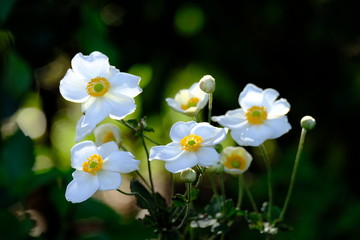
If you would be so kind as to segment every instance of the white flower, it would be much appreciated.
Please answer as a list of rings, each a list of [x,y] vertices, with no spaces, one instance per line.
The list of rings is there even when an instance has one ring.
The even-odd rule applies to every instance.
[[[173,141],[165,146],[156,146],[151,148],[149,160],[154,160],[156,159],[165,161],[165,168],[170,172],[175,173],[194,166],[198,164],[200,166],[207,167],[213,165],[219,161],[220,156],[213,147],[215,145],[219,143],[225,139],[227,133],[227,129],[214,127],[207,123],[196,123],[194,120],[189,122],[178,122],[173,125],[170,131],[170,138]]]
[[[94,129],[94,134],[96,142],[97,147],[98,146],[104,143],[112,141],[116,142],[118,144],[122,143],[121,142],[121,135],[120,128],[117,126],[113,124],[109,123],[105,123],[98,126]]]
[[[239,175],[246,171],[249,167],[251,163],[252,159],[252,156],[242,147],[235,147],[227,146],[223,151],[220,156],[220,160],[224,165],[224,171],[229,174],[235,175]]]
[[[96,51],[85,57],[82,53],[77,53],[71,61],[72,69],[69,69],[64,77],[60,82],[60,92],[66,100],[77,103],[82,103],[82,110],[85,114],[79,121],[77,125],[77,132],[76,141],[79,141],[93,130],[98,123],[108,116],[114,119],[120,120],[129,114],[135,111],[136,106],[133,98],[143,91],[138,85],[141,77],[121,72],[117,69],[109,64],[108,56]]]
[[[243,91],[240,93],[239,102],[241,108],[228,111],[225,115],[212,117],[212,120],[218,122],[223,126],[230,129],[232,138],[240,145],[245,146],[258,146],[268,139],[272,139],[277,138],[286,133],[292,128],[288,121],[286,114],[290,109],[290,105],[287,100],[282,98],[278,100],[276,100],[280,93],[273,89],[267,89],[263,90],[252,84],[247,84]]]
[[[122,179],[120,173],[128,173],[139,169],[140,160],[135,160],[133,155],[128,152],[118,150],[118,145],[114,142],[109,142],[97,147],[93,141],[84,141],[75,145],[71,150],[71,166],[76,169],[72,174],[73,179],[67,187],[65,196],[68,201],[75,203],[83,202],[89,198],[98,190],[114,190],[120,187]]]
[[[166,98],[166,100],[169,106],[174,110],[181,113],[185,114],[189,116],[195,116],[200,110],[204,108],[208,101],[208,94],[202,91],[199,87],[199,83],[197,82],[192,85],[189,89],[183,89],[178,92],[175,96],[175,98]]]

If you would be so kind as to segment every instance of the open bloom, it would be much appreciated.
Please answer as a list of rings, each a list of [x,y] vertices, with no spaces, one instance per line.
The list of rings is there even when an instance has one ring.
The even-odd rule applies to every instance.
[[[105,123],[98,126],[94,129],[94,134],[97,146],[101,145],[107,142],[113,141],[118,144],[122,143],[121,142],[121,135],[120,128],[117,126],[113,124],[109,123]]]
[[[75,55],[71,62],[72,69],[69,69],[64,77],[60,82],[60,92],[65,99],[77,103],[82,103],[82,110],[85,114],[79,121],[77,125],[77,132],[76,141],[79,141],[93,130],[97,124],[101,122],[105,117],[109,116],[114,119],[120,120],[129,114],[135,111],[136,106],[133,98],[141,93],[142,89],[138,85],[141,77],[121,72],[117,69],[109,64],[108,56],[96,51],[85,57],[81,52]]]
[[[89,198],[98,190],[114,190],[120,187],[122,180],[121,173],[128,173],[139,169],[140,160],[135,160],[133,155],[131,153],[123,151],[119,151],[117,144],[114,142],[109,142],[97,147],[93,141],[84,141],[75,145],[71,150],[71,166],[76,169],[72,174],[73,179],[67,187],[65,196],[68,201],[75,203],[83,202]]]
[[[165,168],[170,172],[175,173],[194,166],[198,164],[200,166],[207,167],[219,162],[220,156],[213,147],[215,145],[219,143],[225,139],[227,133],[227,129],[214,127],[207,123],[196,123],[194,120],[189,122],[178,122],[173,125],[170,131],[170,137],[172,142],[164,146],[156,146],[151,148],[149,160],[154,160],[156,159],[165,161]]]
[[[224,166],[224,171],[229,174],[235,175],[239,175],[246,171],[249,167],[251,163],[252,159],[252,156],[242,147],[233,147],[229,146],[224,149],[220,156],[220,160],[223,164]]]
[[[183,89],[178,92],[175,96],[175,98],[166,98],[166,100],[169,106],[174,110],[181,113],[185,114],[189,116],[195,116],[200,110],[204,108],[208,101],[208,97],[207,93],[206,93],[200,89],[199,84],[198,82],[192,85],[189,89]]]
[[[277,138],[289,131],[291,128],[286,115],[290,109],[290,105],[287,100],[282,98],[278,100],[276,100],[280,93],[273,89],[267,89],[263,90],[252,84],[247,84],[243,91],[240,93],[239,102],[241,108],[228,111],[225,115],[212,117],[212,120],[218,122],[223,126],[230,129],[232,138],[240,145],[247,146],[258,146],[268,139],[272,139]]]

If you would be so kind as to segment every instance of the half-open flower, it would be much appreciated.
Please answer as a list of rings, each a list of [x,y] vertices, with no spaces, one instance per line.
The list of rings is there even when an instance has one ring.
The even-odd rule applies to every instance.
[[[154,160],[156,159],[165,161],[165,167],[169,172],[176,173],[188,168],[194,167],[196,165],[208,167],[219,162],[220,156],[214,148],[215,145],[221,142],[225,139],[227,132],[227,128],[218,128],[204,122],[202,123],[196,123],[194,120],[189,122],[178,122],[173,125],[170,131],[170,137],[172,142],[164,146],[156,146],[151,148],[149,160]]]
[[[69,69],[64,77],[60,82],[60,92],[66,100],[77,103],[82,103],[82,110],[85,115],[80,119],[77,125],[77,134],[76,141],[80,141],[85,136],[91,132],[105,117],[109,116],[114,119],[120,120],[129,114],[135,111],[136,106],[133,98],[143,91],[138,85],[141,77],[130,74],[121,72],[117,69],[109,64],[108,56],[96,51],[85,57],[82,53],[76,54],[71,62],[72,69]]]
[[[221,154],[220,160],[223,164],[224,166],[224,171],[229,174],[235,175],[239,175],[246,171],[249,167],[251,163],[252,159],[252,156],[242,147],[233,147],[229,146],[225,148]]]
[[[109,123],[103,123],[105,124],[98,125],[94,130],[95,142],[97,146],[101,145],[107,142],[113,141],[119,145],[121,142],[121,135],[120,128],[117,126],[113,124]]]
[[[208,101],[208,94],[201,90],[198,82],[196,82],[188,89],[183,89],[178,92],[175,96],[174,98],[166,98],[166,100],[169,106],[174,110],[181,113],[185,114],[189,116],[195,116],[200,110],[204,108]]]
[[[212,120],[218,122],[223,126],[230,129],[232,138],[240,145],[245,146],[258,146],[268,139],[274,139],[279,137],[288,132],[291,128],[286,115],[290,109],[290,105],[287,100],[282,98],[278,100],[276,100],[280,93],[273,89],[267,89],[263,90],[252,84],[247,84],[243,91],[240,93],[239,102],[241,108],[228,111],[225,115],[212,117]]]
[[[73,179],[66,188],[65,196],[68,201],[75,203],[83,202],[89,198],[98,190],[114,190],[120,187],[122,180],[121,173],[128,173],[139,169],[140,160],[135,160],[133,155],[131,153],[123,151],[119,151],[117,144],[114,142],[108,142],[98,147],[91,141],[84,141],[75,145],[71,150],[71,165],[75,170],[72,175]]]

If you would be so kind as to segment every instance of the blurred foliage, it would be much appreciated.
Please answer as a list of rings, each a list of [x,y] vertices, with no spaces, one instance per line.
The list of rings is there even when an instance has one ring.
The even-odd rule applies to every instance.
[[[360,0],[311,0],[297,1],[277,0],[232,2],[212,0],[183,1],[147,0],[132,1],[88,0],[0,0],[1,104],[2,134],[0,174],[1,203],[0,218],[1,239],[31,239],[28,233],[35,223],[25,211],[34,208],[42,217],[40,221],[46,224],[46,230],[39,239],[144,239],[152,236],[151,229],[142,228],[127,215],[120,215],[101,201],[92,199],[80,204],[69,204],[64,197],[65,188],[71,178],[69,150],[73,144],[75,124],[79,116],[79,106],[65,101],[59,94],[58,83],[70,65],[70,60],[78,51],[87,54],[96,49],[109,56],[111,64],[123,71],[142,76],[143,93],[137,98],[138,110],[130,118],[140,118],[146,115],[155,132],[149,134],[164,145],[169,138],[167,129],[178,119],[191,120],[170,110],[163,99],[173,96],[180,88],[186,88],[206,74],[211,74],[217,81],[213,114],[218,116],[238,107],[238,95],[247,82],[251,82],[262,88],[274,88],[292,104],[288,118],[294,129],[281,138],[265,143],[269,146],[273,167],[273,183],[276,193],[274,202],[280,204],[284,199],[300,132],[299,120],[305,115],[313,115],[318,123],[316,129],[308,134],[293,196],[286,219],[292,230],[278,235],[277,239],[359,239],[360,205],[357,171],[359,165],[357,147],[358,129],[352,125],[360,114],[360,39],[359,16]],[[40,136],[34,136],[19,128],[19,121],[27,121],[18,113],[25,107],[35,108],[44,114],[47,122],[45,132]],[[248,175],[255,199],[267,199],[266,176],[262,161],[254,161]],[[243,223],[238,223],[239,227],[230,229],[229,239],[263,239],[260,235],[247,229]],[[225,178],[228,197],[236,198],[237,185],[231,175]],[[125,142],[130,150],[138,150],[138,142],[129,137]],[[210,198],[205,194],[196,199],[199,207]],[[140,150],[135,152],[136,157],[144,160],[144,154]],[[255,159],[259,157],[256,149],[250,149]],[[124,129],[124,138],[131,135]]]

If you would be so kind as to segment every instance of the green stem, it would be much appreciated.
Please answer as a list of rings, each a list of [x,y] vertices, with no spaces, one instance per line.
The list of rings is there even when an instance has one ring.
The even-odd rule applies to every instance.
[[[212,176],[213,175],[209,175],[209,179],[211,187],[216,197],[217,195],[218,197],[218,193],[215,182]]]
[[[145,198],[140,194],[136,192],[130,192],[132,193],[125,192],[119,189],[116,189],[117,191],[125,195],[130,196],[134,196],[136,195],[140,197],[146,202],[149,207],[151,207],[150,203],[148,202],[146,198]]]
[[[202,168],[198,165],[196,165],[196,166],[199,171],[199,176],[197,181],[195,185],[195,187],[199,187],[198,186],[202,180],[203,176],[204,176],[204,172]]]
[[[187,189],[187,198],[186,209],[185,214],[181,222],[177,227],[177,229],[180,229],[183,225],[185,222],[187,218],[191,201],[191,183],[187,183],[186,185]]]
[[[290,200],[294,185],[296,174],[302,151],[305,140],[306,132],[307,132],[303,127],[302,129],[298,147],[296,156],[293,169],[289,186],[285,201],[281,212],[279,217],[279,221],[282,221],[284,217],[284,215],[286,211]]]
[[[146,143],[144,139],[144,135],[141,135],[141,140],[144,147],[145,152],[146,152],[148,168],[148,171],[150,183],[152,194],[156,193],[155,192],[154,189],[154,185],[153,181],[152,176],[151,164],[149,160],[149,152],[147,148]]]
[[[250,191],[245,182],[245,180],[243,176],[242,175],[240,176],[242,179],[242,181],[244,189],[249,199],[251,206],[252,204],[253,209],[256,213],[260,213],[259,212],[253,197]]]
[[[211,123],[212,107],[213,97],[212,93],[208,93],[209,98],[208,102],[209,100],[208,105],[208,122]]]
[[[135,172],[140,178],[146,186],[150,189],[151,189],[151,187],[144,177],[142,175],[137,169]]]
[[[267,168],[267,173],[268,191],[268,214],[267,219],[270,223],[271,221],[271,212],[273,200],[272,181],[272,172],[271,165],[268,154],[264,145],[262,144],[261,143],[260,147],[264,160],[266,168]]]
[[[120,120],[120,121],[123,125],[136,132],[137,132],[137,129],[132,126],[125,121],[124,120]],[[148,140],[156,145],[161,145],[161,144],[152,139],[146,135],[142,133],[142,136]]]
[[[223,179],[222,174],[219,174],[219,179],[221,192],[222,196],[223,210],[223,216],[225,219],[226,214],[225,203],[226,198],[225,187]]]
[[[238,181],[238,198],[236,206],[237,211],[238,209],[239,211],[242,203],[244,188],[244,181],[242,173],[240,176],[239,174]]]

